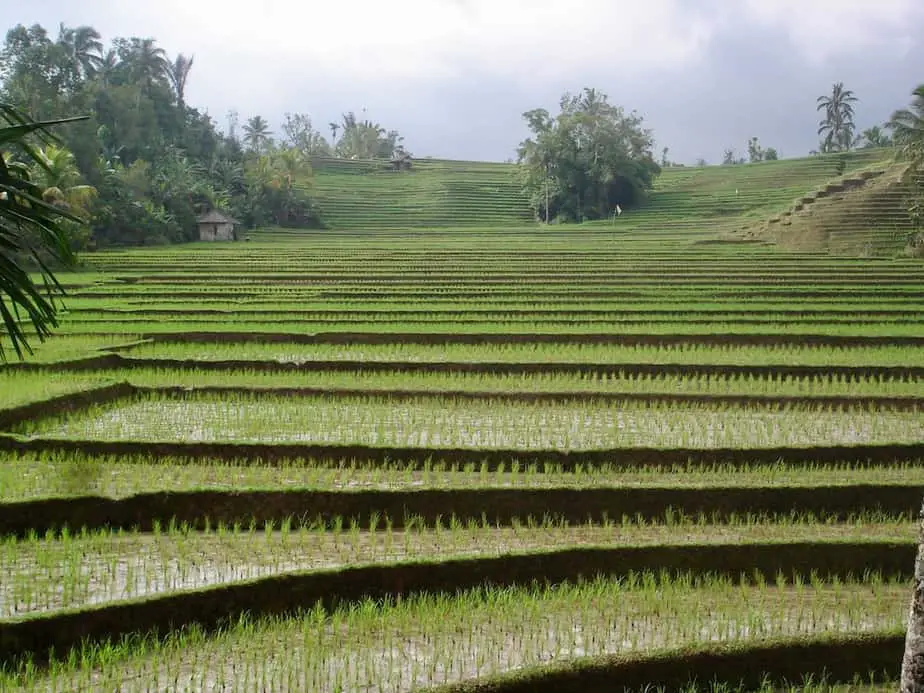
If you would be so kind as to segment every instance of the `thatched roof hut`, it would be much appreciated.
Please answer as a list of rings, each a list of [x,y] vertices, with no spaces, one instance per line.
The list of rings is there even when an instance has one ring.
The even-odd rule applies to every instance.
[[[228,215],[218,210],[213,210],[197,218],[199,230],[199,237],[201,241],[231,241],[236,239],[235,228],[240,225],[240,222]]]

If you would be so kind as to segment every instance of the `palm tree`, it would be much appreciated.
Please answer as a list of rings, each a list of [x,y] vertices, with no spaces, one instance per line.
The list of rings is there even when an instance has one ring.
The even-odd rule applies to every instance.
[[[258,153],[264,151],[268,146],[271,140],[272,133],[269,129],[268,122],[259,115],[257,115],[248,119],[247,123],[243,126],[244,136],[243,140],[250,150]]]
[[[303,177],[306,173],[310,175],[310,165],[303,154],[297,148],[287,148],[274,156],[272,163],[273,166],[280,176],[280,180],[284,180],[286,189],[293,187],[293,180],[297,178]]]
[[[337,133],[341,126],[336,122],[329,122],[329,127],[331,131],[332,135],[332,140],[331,142],[332,146],[336,144]]]
[[[61,218],[77,222],[81,220],[43,200],[45,190],[31,178],[29,162],[44,169],[44,163],[39,154],[25,139],[31,134],[44,132],[51,125],[86,119],[74,118],[42,122],[33,121],[8,104],[0,103],[0,187],[0,300],[0,317],[6,334],[16,354],[21,358],[24,350],[31,351],[25,329],[19,319],[21,310],[41,341],[57,324],[54,294],[63,294],[63,290],[43,258],[43,253],[58,261],[69,262],[73,257],[67,233],[60,222]],[[46,291],[42,291],[31,278],[23,259],[30,256],[37,263]],[[13,162],[8,152],[15,147],[24,154],[25,162]],[[0,360],[7,357],[0,342]]]
[[[95,76],[103,61],[102,57],[103,47],[100,33],[90,26],[81,26],[74,28],[67,27],[60,22],[58,44],[63,47],[68,57],[72,62],[75,71],[80,78],[86,79]]]
[[[184,106],[185,98],[185,89],[188,76],[194,61],[194,56],[187,57],[182,54],[178,54],[174,62],[169,64],[167,73],[176,95],[178,104],[181,108]]]
[[[119,63],[118,52],[114,49],[109,49],[102,57],[99,66],[98,73],[105,87],[110,85],[110,79],[117,69]]]
[[[894,142],[898,148],[896,157],[909,163],[902,178],[912,191],[908,203],[908,212],[914,224],[914,230],[910,236],[911,246],[924,247],[924,178],[924,83],[912,92],[913,100],[909,107],[894,112],[887,126],[893,131]],[[924,622],[920,635],[924,638]]]
[[[142,39],[135,38],[131,40],[131,59],[133,75],[137,81],[149,86],[154,83],[162,81],[168,78],[170,63],[163,48],[157,47],[154,39],[146,38]]]
[[[822,152],[848,151],[854,143],[855,125],[853,119],[854,115],[853,104],[858,101],[853,92],[845,89],[842,81],[833,85],[831,94],[827,96],[820,96],[817,100],[817,111],[824,111],[824,117],[819,124],[818,134],[823,135],[822,144]]]
[[[43,199],[57,207],[85,218],[89,212],[89,206],[98,193],[93,186],[81,184],[81,176],[73,154],[66,148],[49,142],[43,149],[35,150],[39,159],[32,179],[44,187]]]
[[[863,131],[860,135],[860,140],[864,143],[862,148],[883,148],[892,146],[892,138],[886,132],[888,125],[885,128],[875,125]]]
[[[924,84],[917,87],[912,93],[913,99],[910,107],[894,112],[887,126],[893,131],[893,142],[900,148],[899,153],[903,158],[911,161],[916,168],[924,168]]]

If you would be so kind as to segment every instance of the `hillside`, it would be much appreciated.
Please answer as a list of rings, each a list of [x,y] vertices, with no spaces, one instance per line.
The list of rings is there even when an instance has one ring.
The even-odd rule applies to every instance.
[[[514,176],[514,167],[510,164],[426,159],[414,161],[412,171],[394,172],[386,161],[358,161],[326,158],[314,160],[315,186],[325,224],[332,229],[376,229],[481,225],[518,225],[532,222],[532,215],[520,191],[520,187]]]
[[[740,233],[740,237],[772,243],[791,250],[857,255],[877,255],[892,254],[903,249],[912,230],[911,220],[905,209],[910,191],[903,179],[906,166],[885,162],[840,177],[802,196],[785,210]]]
[[[626,211],[619,219],[595,222],[591,226],[611,226],[622,232],[642,231],[646,233],[778,243],[786,247],[816,251],[890,253],[900,250],[902,234],[896,232],[900,200],[893,190],[866,209],[876,213],[863,215],[836,211],[845,196],[834,196],[810,217],[788,226],[786,234],[769,233],[767,221],[785,214],[802,201],[835,182],[867,170],[885,170],[889,154],[880,150],[862,150],[843,155],[830,155],[744,165],[666,168],[657,180],[653,192],[641,208]],[[434,227],[508,227],[530,225],[534,221],[510,164],[427,159],[415,161],[411,171],[394,172],[386,161],[315,160],[315,189],[326,225],[332,229],[366,231]],[[827,221],[819,214],[832,214]]]

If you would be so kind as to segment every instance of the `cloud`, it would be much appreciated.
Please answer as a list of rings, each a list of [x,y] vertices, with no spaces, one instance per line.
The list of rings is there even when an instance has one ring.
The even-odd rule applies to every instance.
[[[781,30],[798,50],[801,57],[816,65],[841,55],[872,49],[900,54],[908,51],[915,39],[913,32],[923,14],[920,0],[876,0],[875,4],[867,0],[744,0],[743,5],[749,18],[758,24]]]
[[[921,40],[912,32],[924,18],[924,2],[913,0],[761,0],[354,0],[344,3],[292,0],[266,0],[253,6],[217,0],[81,0],[44,0],[20,5],[5,15],[10,23],[39,21],[54,32],[58,22],[95,25],[106,38],[136,35],[153,37],[172,55],[181,52],[197,56],[186,95],[190,103],[209,111],[221,124],[232,107],[244,117],[261,113],[278,129],[285,111],[309,112],[323,129],[344,111],[368,107],[368,115],[385,126],[401,130],[414,154],[507,159],[524,134],[520,113],[536,106],[554,108],[562,91],[594,86],[609,94],[613,102],[643,112],[661,144],[670,145],[673,156],[689,162],[701,155],[713,161],[725,146],[745,147],[746,137],[755,134],[790,155],[807,152],[815,143],[815,97],[840,80],[859,95],[858,120],[874,122],[902,104],[920,76]]]
[[[130,3],[135,26],[152,35],[169,36],[172,43],[190,51],[220,53],[233,65],[252,60],[260,61],[268,71],[326,73],[329,77],[380,83],[388,79],[414,83],[462,76],[469,71],[489,70],[494,76],[528,81],[557,78],[589,65],[631,66],[641,68],[675,65],[701,50],[709,36],[709,27],[675,0],[650,0],[638,3],[588,0],[395,0],[385,3],[375,0],[355,0],[348,4],[267,0],[250,10],[229,12],[227,2],[220,0],[161,0],[156,3]],[[112,3],[96,2],[101,5],[127,15]]]

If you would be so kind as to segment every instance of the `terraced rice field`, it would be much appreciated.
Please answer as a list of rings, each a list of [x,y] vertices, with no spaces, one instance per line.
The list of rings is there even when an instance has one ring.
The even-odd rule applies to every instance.
[[[919,262],[785,254],[757,244],[702,244],[699,231],[629,234],[593,226],[566,230],[510,228],[409,232],[273,234],[247,243],[88,253],[83,271],[62,277],[70,291],[60,331],[26,360],[0,369],[0,689],[65,690],[559,691],[624,690],[890,690],[898,674],[924,476],[924,267]]]

